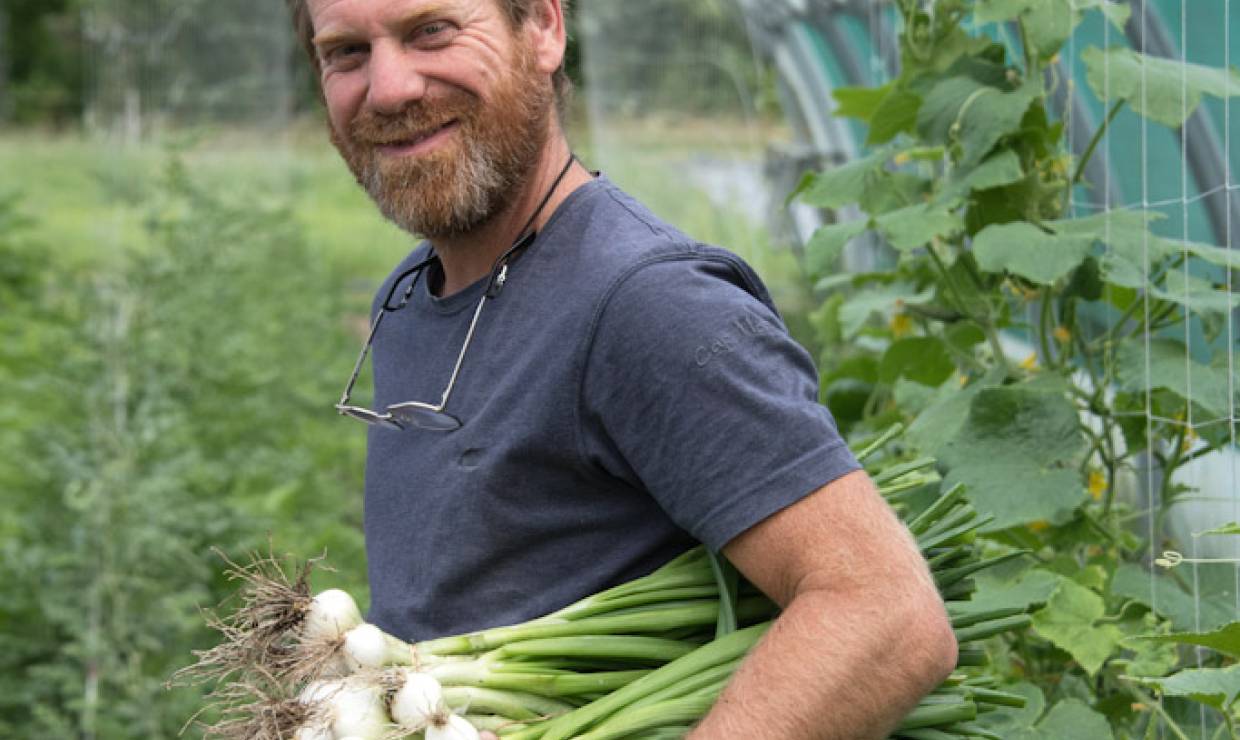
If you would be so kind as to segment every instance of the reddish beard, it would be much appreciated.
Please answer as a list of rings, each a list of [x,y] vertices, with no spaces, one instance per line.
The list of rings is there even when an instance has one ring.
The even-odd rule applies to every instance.
[[[408,232],[432,238],[457,236],[474,230],[505,209],[534,168],[548,134],[547,127],[555,96],[549,79],[538,75],[531,52],[521,49],[510,74],[497,81],[486,102],[458,88],[451,88],[439,98],[414,101],[396,114],[383,114],[363,107],[348,125],[347,138],[329,124],[332,140],[356,178],[386,217]],[[454,120],[458,125],[451,138],[430,152],[415,156],[388,157],[378,152],[378,145],[408,140],[437,129]]]

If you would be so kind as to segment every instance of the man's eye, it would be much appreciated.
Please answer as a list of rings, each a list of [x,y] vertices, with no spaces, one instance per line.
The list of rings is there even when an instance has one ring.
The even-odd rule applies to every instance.
[[[345,44],[331,48],[323,54],[323,60],[328,64],[334,66],[340,66],[355,63],[368,51],[368,45],[359,43],[354,43],[350,44]]]
[[[412,40],[416,45],[426,48],[433,48],[447,44],[451,39],[453,26],[449,23],[441,21],[436,21],[419,26],[412,34]]]

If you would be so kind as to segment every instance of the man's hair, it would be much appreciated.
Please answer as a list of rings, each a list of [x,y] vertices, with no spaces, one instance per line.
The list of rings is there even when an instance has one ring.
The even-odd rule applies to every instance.
[[[295,31],[316,72],[320,70],[319,60],[313,45],[314,29],[306,0],[286,0],[292,19]],[[520,27],[528,18],[535,0],[489,0],[497,3],[503,11],[510,26],[514,30]],[[553,82],[558,108],[563,113],[572,89],[571,81],[568,76],[563,62],[553,75]],[[562,0],[562,6],[567,14],[570,0]]]

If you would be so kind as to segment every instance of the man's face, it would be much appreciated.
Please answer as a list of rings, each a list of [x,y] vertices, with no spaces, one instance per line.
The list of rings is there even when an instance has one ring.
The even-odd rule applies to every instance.
[[[503,208],[534,165],[547,136],[554,95],[549,77],[536,69],[534,57],[519,29],[514,33],[496,0],[309,0],[322,72],[321,78],[333,141],[355,176],[387,217],[408,231],[431,237],[459,235],[480,225]]]

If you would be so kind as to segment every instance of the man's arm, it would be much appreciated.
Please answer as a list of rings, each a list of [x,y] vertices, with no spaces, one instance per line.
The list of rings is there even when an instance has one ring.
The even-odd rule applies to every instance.
[[[689,740],[808,740],[885,738],[908,711],[954,669],[958,649],[941,599],[914,541],[862,471],[837,480],[751,528],[724,547],[724,554],[748,579],[783,607],[780,617],[739,668],[714,708],[689,736]]]

